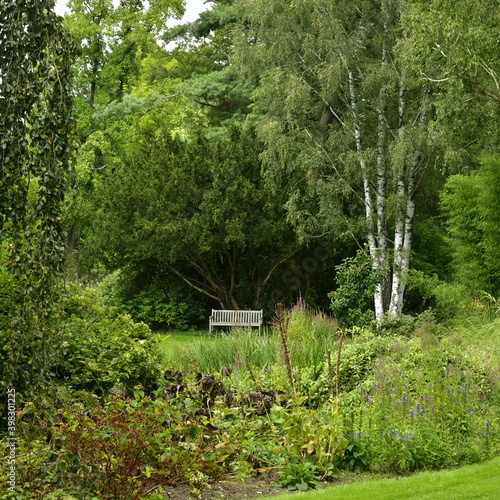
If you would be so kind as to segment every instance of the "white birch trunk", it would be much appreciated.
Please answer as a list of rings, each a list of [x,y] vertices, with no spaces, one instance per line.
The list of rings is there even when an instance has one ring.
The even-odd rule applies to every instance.
[[[409,267],[413,236],[413,224],[415,212],[415,201],[414,194],[417,172],[414,172],[410,179],[408,190],[409,191],[406,211],[405,230],[404,241],[402,250],[401,271],[401,276],[399,281],[398,292],[395,298],[394,313],[398,315],[401,314]]]
[[[402,304],[402,299],[401,288],[404,277],[404,248],[408,246],[405,241],[406,230],[405,226],[406,220],[405,214],[407,206],[403,208],[403,202],[406,192],[404,184],[404,179],[399,179],[398,184],[397,193],[398,201],[402,206],[398,211],[395,229],[394,244],[394,250],[393,271],[391,291],[391,298],[389,308],[389,312],[395,315],[400,315]]]
[[[354,126],[354,133],[357,153],[358,153],[363,182],[363,188],[365,211],[365,215],[367,227],[367,237],[369,246],[370,254],[373,260],[373,267],[375,270],[379,269],[381,260],[375,231],[373,203],[368,173],[363,151],[359,118],[357,111],[357,105],[356,92],[354,84],[354,77],[352,71],[348,68],[349,87],[351,102],[351,110]],[[381,282],[377,287],[374,296],[374,300],[376,320],[379,321],[383,313],[383,294]]]
[[[396,187],[396,216],[394,234],[394,241],[392,273],[391,296],[388,311],[397,315],[398,313],[394,311],[394,304],[398,302],[399,298],[398,290],[401,275],[403,242],[404,240],[405,206],[406,188],[405,182],[404,165],[401,165]],[[398,111],[399,117],[398,139],[401,144],[405,141],[405,122],[404,118],[405,108],[405,103],[404,96],[405,90],[404,77],[402,74],[400,78],[399,100]]]
[[[377,181],[376,185],[377,223],[377,241],[378,247],[377,254],[372,257],[376,260],[375,269],[382,269],[386,268],[388,259],[388,242],[387,223],[386,204],[387,200],[386,189],[387,177],[385,157],[386,157],[386,122],[385,118],[386,98],[385,89],[382,89],[379,96],[378,109],[378,113],[377,156]],[[386,304],[386,298],[390,290],[390,280],[388,275],[384,273],[376,287],[374,297],[375,315],[378,324],[385,312]],[[382,49],[382,64],[384,67],[387,63],[387,54],[385,38]],[[384,32],[387,32],[387,18],[384,27]]]
[[[367,169],[362,146],[360,124],[359,117],[357,111],[357,104],[356,93],[354,83],[354,77],[352,71],[348,69],[349,87],[351,102],[351,110],[354,126],[354,135],[363,181],[363,195],[365,210],[365,214],[367,225],[367,233],[369,246],[371,251],[376,249],[376,243],[373,216],[373,205]]]
[[[404,177],[402,173],[398,180],[396,192],[397,194],[397,208],[394,237],[394,247],[393,270],[391,293],[391,298],[389,308],[390,313],[394,313],[394,305],[398,300],[399,295],[397,291],[399,290],[402,269],[405,228],[405,199],[407,195]]]
[[[386,174],[384,161],[385,153],[385,131],[384,108],[383,98],[381,97],[378,113],[378,140],[377,163],[377,186],[376,190],[377,200],[377,239],[378,247],[376,254],[372,254],[375,269],[383,269],[387,262],[387,235],[386,212]],[[383,276],[377,285],[374,296],[375,313],[376,321],[379,322],[385,312],[384,299],[386,292],[387,280]]]
[[[417,182],[417,177],[420,171],[421,161],[421,149],[419,145],[414,152],[413,158],[408,177],[408,185],[406,189],[404,176],[402,175],[398,182],[398,203],[401,203],[402,210],[398,210],[395,233],[394,244],[394,261],[393,276],[391,292],[391,299],[389,307],[389,312],[394,315],[400,315],[402,310],[404,295],[409,268],[410,258],[413,236],[413,226],[415,211],[415,193]],[[425,123],[426,111],[425,100],[419,121],[419,129],[422,129]]]
[[[411,170],[408,186],[408,190],[405,209],[405,213],[398,222],[398,232],[397,236],[398,242],[398,246],[394,250],[394,265],[391,297],[391,301],[389,307],[389,312],[396,316],[401,314],[407,277],[409,269],[410,256],[413,237],[413,223],[415,211],[415,204],[414,193],[417,175],[419,170],[418,165],[419,160],[417,158]]]

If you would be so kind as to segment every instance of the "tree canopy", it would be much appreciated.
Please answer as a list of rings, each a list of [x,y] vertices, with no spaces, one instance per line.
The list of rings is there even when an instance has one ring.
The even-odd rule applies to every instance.
[[[169,280],[199,293],[206,301],[226,307],[255,306],[269,301],[308,256],[318,241],[328,241],[329,261],[294,283],[288,298],[307,288],[311,300],[322,304],[336,279],[334,266],[368,244],[378,282],[373,299],[377,320],[387,312],[397,316],[403,311],[406,285],[413,270],[455,281],[460,244],[482,241],[485,233],[460,230],[460,186],[470,182],[472,191],[483,176],[480,158],[486,154],[492,165],[498,148],[497,17],[494,2],[470,8],[467,2],[400,0],[359,1],[355,5],[334,1],[285,2],[281,0],[216,1],[194,22],[167,29],[166,20],[182,15],[181,1],[123,2],[72,0],[65,22],[81,48],[75,67],[78,138],[81,143],[75,164],[80,189],[65,217],[81,274],[101,269],[149,269]],[[474,285],[485,288],[484,279]]]

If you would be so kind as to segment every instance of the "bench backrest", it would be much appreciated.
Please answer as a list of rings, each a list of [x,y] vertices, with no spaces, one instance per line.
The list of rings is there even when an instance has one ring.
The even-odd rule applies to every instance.
[[[262,310],[216,310],[212,309],[212,313],[209,322],[211,332],[213,326],[258,326],[260,331],[262,326],[263,312]]]
[[[212,310],[212,323],[222,323],[230,325],[246,324],[250,325],[254,324],[257,325],[262,322],[262,311],[242,310]]]

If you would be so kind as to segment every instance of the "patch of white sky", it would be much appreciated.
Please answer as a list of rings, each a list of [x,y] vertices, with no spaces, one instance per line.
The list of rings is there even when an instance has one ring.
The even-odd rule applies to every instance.
[[[185,11],[184,15],[181,20],[171,19],[168,23],[169,28],[177,24],[181,24],[194,21],[202,11],[206,10],[210,7],[210,3],[205,0],[186,0],[185,5]],[[68,12],[67,5],[67,0],[56,0],[55,11],[58,15],[63,15]],[[114,3],[117,5],[119,0],[114,0]]]
[[[198,17],[200,13],[210,8],[210,0],[185,0],[185,12],[181,20],[171,18],[167,24],[170,28],[178,24],[183,24],[189,22],[195,21]],[[55,13],[62,16],[69,11],[67,7],[68,0],[55,0]],[[171,41],[171,45],[167,45],[167,48],[172,47],[175,43]],[[117,5],[120,0],[113,0],[114,4]],[[1,74],[2,72],[0,68],[0,84],[2,81]]]

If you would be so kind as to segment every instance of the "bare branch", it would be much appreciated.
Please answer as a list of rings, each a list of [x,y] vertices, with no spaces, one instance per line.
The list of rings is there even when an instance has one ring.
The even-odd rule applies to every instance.
[[[182,94],[180,91],[179,91],[174,94],[166,96],[159,96],[160,99],[166,99],[170,98],[175,97]]]
[[[221,297],[219,297],[196,285],[189,279],[181,273],[176,270],[173,266],[168,266],[170,270],[180,278],[187,284],[194,289],[215,300],[218,302],[221,302]]]
[[[302,247],[302,245],[299,245],[295,250],[275,264],[268,273],[264,280],[263,281],[261,287],[265,286],[265,285],[271,277],[275,270],[289,259],[299,251]]]
[[[485,72],[489,74],[493,79],[495,83],[497,90],[500,90],[500,88],[496,73],[493,69],[488,66],[483,62],[482,66]]]
[[[445,78],[441,79],[434,79],[429,77],[422,71],[420,71],[421,75],[424,76],[425,79],[432,82],[444,82],[450,80],[450,77]]]

